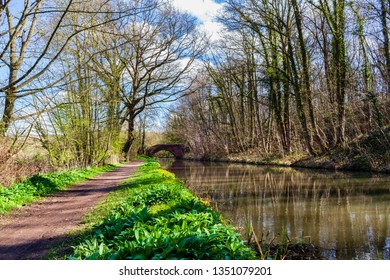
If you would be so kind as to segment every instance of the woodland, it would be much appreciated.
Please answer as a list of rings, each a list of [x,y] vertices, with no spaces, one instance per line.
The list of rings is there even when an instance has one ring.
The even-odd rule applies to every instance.
[[[4,186],[37,173],[65,168],[97,166],[131,159],[148,145],[157,143],[180,143],[188,146],[193,158],[216,159],[232,155],[250,155],[258,158],[291,156],[296,157],[309,156],[315,158],[326,154],[346,152],[358,161],[375,167],[388,166],[390,161],[390,128],[390,0],[226,0],[216,20],[224,26],[219,40],[213,40],[199,28],[199,20],[190,14],[177,10],[167,0],[66,0],[0,0],[0,181]],[[155,129],[157,121],[166,122],[164,131]],[[351,153],[352,147],[360,153]]]

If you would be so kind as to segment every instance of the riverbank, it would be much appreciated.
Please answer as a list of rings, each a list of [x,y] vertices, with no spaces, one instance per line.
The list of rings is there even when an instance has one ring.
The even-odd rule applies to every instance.
[[[390,177],[386,174],[363,172],[336,172],[312,169],[209,162],[161,160],[162,165],[181,179],[192,192],[206,200],[235,226],[246,240],[255,241],[255,236],[250,237],[251,233],[255,234],[261,246],[260,253],[278,251],[283,256],[284,252],[288,252],[284,259],[297,258],[304,259],[318,257],[315,250],[319,250],[320,258],[345,260],[358,259],[389,259],[388,227],[389,223]],[[372,240],[374,234],[376,239]]]
[[[61,248],[57,248],[48,258],[63,259],[98,259],[102,260],[111,259],[155,260],[164,259],[207,259],[220,260],[231,259],[240,260],[257,259],[255,251],[246,245],[234,228],[228,224],[220,214],[215,211],[205,202],[198,199],[176,179],[172,173],[162,170],[157,162],[152,159],[146,159],[146,163],[140,168],[137,174],[133,176],[109,196],[86,217],[84,229],[76,233],[68,239]]]
[[[357,138],[342,147],[338,147],[331,149],[326,153],[316,156],[312,156],[305,154],[290,154],[285,156],[274,154],[263,155],[253,151],[248,151],[247,153],[233,154],[225,156],[212,156],[205,159],[190,154],[185,157],[189,160],[203,160],[221,162],[242,163],[260,165],[270,165],[292,167],[300,167],[318,169],[377,172],[390,173],[390,127],[388,127],[377,131],[369,135]]]

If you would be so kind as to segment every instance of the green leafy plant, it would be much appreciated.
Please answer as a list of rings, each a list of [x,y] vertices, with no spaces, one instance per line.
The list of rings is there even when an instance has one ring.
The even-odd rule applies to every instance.
[[[159,164],[151,159],[146,159],[145,163],[140,169],[137,175],[129,179],[121,189],[93,212],[90,216],[96,224],[83,233],[77,244],[74,244],[72,253],[66,256],[69,259],[146,259],[150,260],[167,259],[254,259],[255,255],[253,250],[245,244],[233,227],[222,222],[222,217],[208,206],[199,200],[170,173],[159,168]],[[116,200],[111,204],[110,199]],[[100,222],[96,221],[98,215]]]

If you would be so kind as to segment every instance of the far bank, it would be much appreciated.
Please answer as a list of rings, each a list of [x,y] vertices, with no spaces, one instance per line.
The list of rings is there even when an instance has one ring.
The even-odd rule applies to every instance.
[[[320,169],[373,172],[379,172],[390,173],[390,127],[377,131],[369,135],[360,137],[341,147],[341,146],[330,149],[328,152],[314,156],[306,154],[290,154],[286,155],[276,154],[262,154],[252,150],[245,153],[241,153],[225,155],[220,154],[201,156],[189,153],[185,157],[185,159],[192,160],[213,161],[220,162],[243,163],[259,165],[268,165],[298,167]]]

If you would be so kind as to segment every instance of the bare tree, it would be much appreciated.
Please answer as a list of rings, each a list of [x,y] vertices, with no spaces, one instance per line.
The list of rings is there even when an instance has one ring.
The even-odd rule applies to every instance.
[[[4,78],[0,80],[0,93],[4,99],[0,128],[0,134],[5,135],[12,121],[16,120],[14,113],[17,100],[33,95],[54,85],[61,81],[63,77],[55,77],[51,74],[49,79],[45,79],[45,83],[39,80],[51,70],[62,53],[71,42],[73,38],[87,30],[99,28],[108,23],[139,13],[136,7],[127,4],[126,9],[116,10],[111,9],[113,1],[104,0],[84,1],[72,1],[25,0],[21,8],[14,5],[17,1],[5,1],[1,6],[1,15],[6,23],[0,30],[0,67]],[[92,20],[88,22],[78,23],[71,20],[74,15],[88,15]],[[146,5],[138,8],[147,10],[151,7]],[[112,15],[110,17],[104,16],[108,14]]]
[[[121,98],[125,108],[123,118],[127,123],[127,140],[123,150],[129,160],[131,151],[134,140],[135,121],[137,116],[147,108],[155,104],[177,100],[191,87],[194,61],[203,54],[206,46],[204,35],[197,32],[194,18],[187,14],[176,11],[167,2],[144,0],[137,4],[155,3],[156,8],[130,18],[121,35],[124,40],[122,53],[118,51],[119,59],[124,65],[121,88]]]
[[[388,124],[388,64],[389,44],[388,40],[389,0],[358,0],[354,1],[334,0],[226,0],[220,20],[227,28],[223,43],[213,47],[216,53],[207,68],[210,81],[208,87],[212,89],[208,95],[199,89],[194,97],[182,103],[178,114],[172,119],[175,130],[191,122],[196,139],[213,140],[209,136],[216,132],[222,134],[229,144],[228,152],[240,152],[255,151],[261,154],[272,153],[307,152],[313,155],[320,154],[337,145],[345,145],[348,140]],[[203,147],[200,141],[193,141],[200,151],[212,153],[221,148],[214,144],[216,137],[210,147]],[[181,128],[190,136],[192,131],[187,127]],[[208,102],[194,102],[205,97]],[[195,115],[191,118],[186,117],[184,112]],[[257,118],[254,128],[250,127]],[[252,107],[255,102],[258,108]]]

